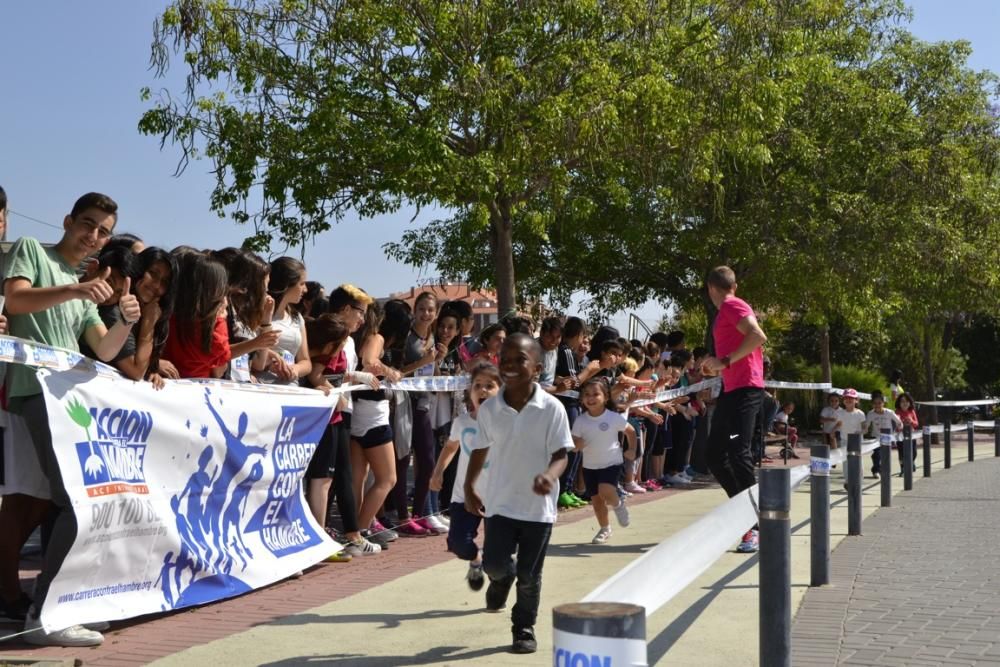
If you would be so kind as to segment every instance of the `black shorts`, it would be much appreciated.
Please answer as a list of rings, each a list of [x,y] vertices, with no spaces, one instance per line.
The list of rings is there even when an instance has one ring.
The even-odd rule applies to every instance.
[[[327,424],[311,459],[305,474],[306,479],[325,479],[332,478],[332,470],[334,462],[334,439],[336,436],[334,424]]]
[[[671,449],[671,433],[668,425],[669,421],[665,420],[663,424],[657,429],[655,440],[649,449],[651,456],[661,456],[665,455],[667,449]]]
[[[358,443],[363,449],[373,448],[384,444],[392,442],[394,435],[391,425],[377,426],[369,430],[360,436],[352,436],[352,439]]]
[[[583,476],[587,494],[593,496],[598,494],[598,488],[600,484],[608,484],[617,487],[622,477],[623,469],[623,464],[618,464],[600,469],[593,469],[583,468]]]

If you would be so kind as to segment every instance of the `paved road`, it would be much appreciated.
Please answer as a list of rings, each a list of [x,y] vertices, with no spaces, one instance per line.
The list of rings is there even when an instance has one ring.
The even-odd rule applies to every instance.
[[[881,509],[863,521],[863,537],[845,539],[832,555],[832,586],[808,591],[796,617],[793,630],[793,665],[866,665],[919,666],[930,665],[1000,665],[1000,559],[996,556],[1000,542],[1000,460],[992,457],[935,474],[930,480],[922,480],[912,492],[897,494],[891,508]]]

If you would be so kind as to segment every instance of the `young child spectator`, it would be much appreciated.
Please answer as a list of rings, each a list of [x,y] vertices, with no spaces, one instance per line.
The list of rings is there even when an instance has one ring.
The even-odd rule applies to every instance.
[[[872,432],[881,442],[883,438],[887,438],[892,442],[894,434],[902,429],[902,423],[899,417],[893,412],[886,409],[884,394],[877,390],[872,392],[872,409],[868,413],[863,428],[865,433]],[[876,447],[871,456],[873,478],[879,478],[881,464],[880,449]]]
[[[794,412],[795,406],[794,402],[785,402],[778,411],[774,417],[773,426],[777,434],[785,435],[788,441],[788,445],[793,448],[797,446],[798,441],[797,428],[791,425],[790,420],[791,414]]]
[[[614,510],[616,518],[622,527],[627,527],[631,521],[624,497],[618,496],[618,485],[623,473],[623,463],[634,461],[636,452],[636,431],[623,415],[616,411],[608,409],[610,397],[607,386],[597,378],[585,383],[581,389],[581,403],[583,410],[572,427],[572,434],[576,449],[583,452],[583,476],[600,529],[592,540],[592,544],[605,544],[611,535],[608,508]],[[624,433],[629,446],[623,455],[619,433]]]
[[[913,399],[910,394],[904,392],[895,398],[895,413],[900,420],[903,426],[909,425],[911,432],[911,436],[917,433],[920,427],[918,417]],[[911,437],[910,442],[901,441],[899,449],[900,473],[898,475],[903,476],[904,454],[904,447],[909,446],[912,452],[911,462],[915,472],[916,468],[915,464],[917,457],[917,447],[915,438]]]
[[[475,486],[488,455],[490,460],[490,478],[485,495],[485,539],[483,553],[484,570],[491,581],[486,594],[486,611],[498,612],[504,608],[511,588],[517,581],[517,600],[512,611],[512,652],[533,653],[538,649],[533,629],[537,616],[545,554],[557,514],[558,480],[566,465],[566,454],[574,445],[565,411],[555,399],[532,380],[541,370],[541,351],[537,341],[525,334],[514,334],[505,341],[502,349],[500,369],[504,385],[503,391],[481,405],[477,415],[479,431],[470,460],[464,487],[466,510],[477,515],[484,516],[484,503]]]
[[[466,578],[469,587],[474,591],[481,591],[484,581],[481,549],[475,543],[482,517],[465,510],[464,485],[469,462],[478,433],[476,415],[481,404],[498,394],[501,384],[500,373],[496,366],[485,362],[480,362],[470,370],[470,387],[468,391],[468,412],[460,415],[453,420],[450,435],[436,463],[430,484],[431,490],[440,491],[444,482],[445,471],[457,454],[457,466],[449,510],[450,518],[447,541],[448,549],[460,559],[470,561]],[[482,494],[489,467],[488,460],[483,466],[477,482],[477,492]]]
[[[562,340],[557,350],[556,381],[562,383],[567,389],[559,392],[555,395],[564,408],[571,427],[580,411],[578,397],[581,349],[587,336],[587,328],[585,322],[577,317],[568,317],[562,326]],[[588,503],[576,495],[574,486],[579,468],[580,453],[573,451],[568,456],[566,469],[560,479],[560,492],[558,503],[560,507],[572,508],[581,507]]]
[[[848,436],[855,434],[862,435],[865,430],[866,414],[857,407],[858,401],[858,392],[852,388],[847,388],[842,393],[843,406],[837,409],[836,416],[835,431],[839,433],[841,440],[841,446],[846,448]],[[847,465],[843,465],[843,470],[846,478]],[[848,488],[845,482],[844,488]]]
[[[837,423],[838,421],[837,412],[840,406],[840,397],[834,393],[829,393],[827,405],[821,410],[820,419],[825,441],[829,445],[831,449],[837,449],[839,445],[839,436],[837,432]]]

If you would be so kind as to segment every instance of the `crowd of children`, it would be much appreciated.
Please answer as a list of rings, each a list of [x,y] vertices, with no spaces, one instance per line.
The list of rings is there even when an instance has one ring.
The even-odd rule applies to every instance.
[[[696,474],[707,472],[703,456],[712,391],[685,392],[669,401],[651,402],[662,388],[684,389],[700,381],[708,349],[687,349],[682,332],[653,334],[647,342],[625,340],[610,326],[591,331],[581,318],[546,317],[537,329],[529,316],[509,315],[475,335],[472,308],[464,301],[439,302],[433,291],[419,293],[413,306],[397,298],[379,302],[355,285],[343,284],[326,294],[300,261],[286,256],[269,262],[244,249],[199,250],[185,245],[166,251],[116,231],[117,204],[108,196],[92,192],[78,199],[64,220],[64,237],[51,249],[26,236],[13,245],[5,275],[6,318],[0,316],[0,331],[42,343],[74,349],[114,365],[125,376],[164,388],[172,378],[204,378],[307,387],[326,392],[342,384],[366,385],[365,390],[341,395],[306,472],[302,490],[318,523],[344,547],[335,561],[379,555],[401,536],[446,535],[447,548],[468,563],[467,585],[478,592],[487,580],[486,610],[499,611],[516,582],[517,601],[512,611],[514,651],[532,652],[544,557],[557,509],[591,505],[598,524],[594,545],[611,540],[610,513],[623,528],[629,526],[629,496],[690,484]],[[55,462],[40,387],[29,369],[11,365],[6,373],[7,456],[0,517],[0,616],[25,622],[26,642],[73,646],[100,644],[100,628],[75,626],[47,634],[40,629],[38,610],[76,532],[75,519]],[[898,417],[877,401],[868,416],[856,410],[856,393],[848,389],[841,409],[835,396],[822,414],[824,432],[833,438],[872,427],[880,432],[917,424],[912,399],[904,393],[896,399]],[[44,566],[31,599],[20,590],[17,554],[34,529],[49,522]],[[462,394],[390,391],[383,386],[405,377],[468,375],[470,388]],[[797,435],[788,418],[795,406],[786,403],[778,419],[793,442]]]

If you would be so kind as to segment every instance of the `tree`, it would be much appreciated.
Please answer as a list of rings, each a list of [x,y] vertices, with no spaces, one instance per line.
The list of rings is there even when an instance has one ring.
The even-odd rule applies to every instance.
[[[528,206],[542,196],[560,202],[581,171],[613,154],[621,155],[632,99],[668,97],[670,85],[659,69],[666,56],[684,48],[684,32],[670,32],[685,9],[670,2],[628,0],[612,3],[547,0],[527,5],[496,0],[453,3],[413,0],[178,0],[165,11],[154,30],[153,61],[162,73],[175,53],[188,69],[187,88],[179,98],[166,92],[140,122],[141,131],[181,145],[183,167],[189,158],[203,155],[212,161],[217,179],[211,207],[256,226],[249,244],[261,248],[275,239],[295,244],[324,231],[349,207],[366,216],[396,209],[406,200],[420,207],[433,203],[456,212],[440,229],[471,231],[478,244],[471,255],[491,268],[488,282],[496,286],[501,312],[513,308],[515,296],[514,246],[545,235],[546,217]],[[432,239],[412,236],[410,251],[390,246],[389,254],[425,263],[435,258],[420,251]],[[259,209],[250,213],[250,202],[260,201]]]

